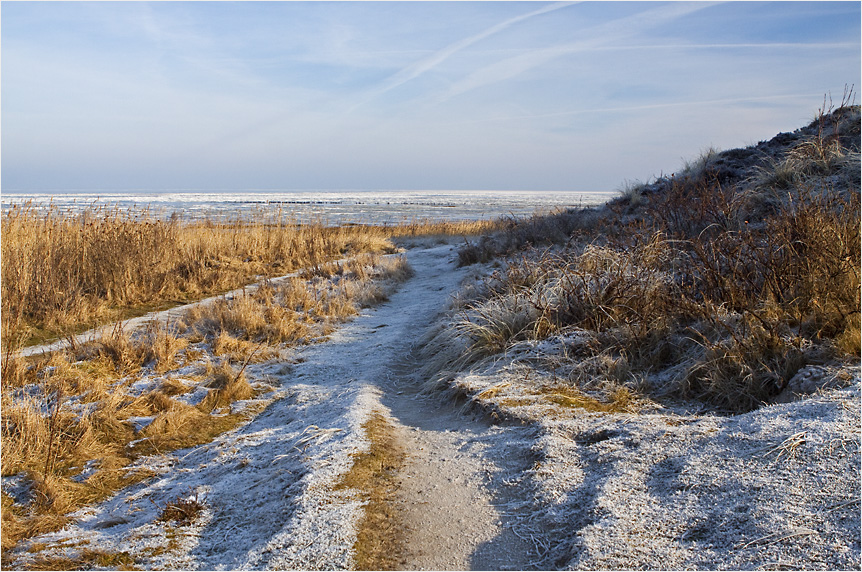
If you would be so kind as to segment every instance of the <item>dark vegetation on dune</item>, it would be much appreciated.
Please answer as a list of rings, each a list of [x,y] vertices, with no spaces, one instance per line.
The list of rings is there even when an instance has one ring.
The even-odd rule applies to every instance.
[[[858,358],[860,345],[860,108],[846,100],[838,108],[821,110],[809,125],[747,148],[707,152],[675,174],[627,186],[618,197],[602,208],[575,209],[522,221],[511,221],[506,229],[467,244],[458,252],[462,266],[504,257],[506,262],[472,294],[452,329],[466,349],[462,363],[501,354],[520,340],[577,339],[568,346],[566,364],[554,364],[573,386],[605,398],[623,388],[657,398],[696,398],[723,412],[749,411],[777,396],[801,367]]]

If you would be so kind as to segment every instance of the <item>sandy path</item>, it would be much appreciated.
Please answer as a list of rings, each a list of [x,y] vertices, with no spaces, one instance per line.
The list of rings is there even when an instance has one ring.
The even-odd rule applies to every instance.
[[[518,526],[518,517],[505,509],[507,502],[512,501],[514,492],[507,491],[506,481],[514,479],[529,459],[524,446],[502,430],[453,412],[445,406],[437,407],[427,401],[411,403],[416,409],[400,409],[406,404],[393,401],[393,412],[401,411],[399,434],[408,454],[406,465],[400,477],[401,488],[398,500],[407,529],[407,569],[440,570],[519,570],[527,568],[534,553],[532,544],[518,537],[513,529]],[[512,455],[498,455],[507,448]]]
[[[448,399],[421,395],[421,382],[410,370],[407,357],[462,279],[465,271],[455,268],[456,253],[448,246],[407,253],[416,275],[385,303],[336,332],[330,341],[303,352],[304,363],[296,367],[295,374],[307,383],[319,384],[342,378],[352,386],[368,387],[380,402],[369,407],[389,414],[408,461],[401,475],[398,502],[406,527],[406,569],[455,570],[524,569],[536,555],[531,544],[521,539],[512,530],[518,527],[518,516],[497,506],[513,499],[505,480],[514,479],[533,461],[527,452],[532,442],[519,429],[498,427],[460,412]],[[285,559],[279,556],[266,562],[266,568],[294,567],[297,563],[313,568],[320,563],[309,559]]]
[[[529,448],[535,441],[525,428],[496,426],[461,411],[441,396],[425,397],[407,359],[465,274],[455,267],[455,251],[446,245],[409,251],[408,256],[416,272],[387,302],[366,312],[331,335],[329,341],[295,349],[288,361],[249,366],[248,378],[265,377],[280,387],[277,399],[248,424],[223,435],[206,445],[151,458],[144,463],[156,476],[76,515],[77,522],[64,530],[32,539],[50,545],[86,542],[101,549],[133,554],[144,569],[337,569],[349,566],[356,525],[362,516],[362,504],[356,494],[334,486],[353,463],[352,455],[365,446],[362,425],[375,411],[389,416],[408,456],[397,501],[407,528],[405,569],[524,569],[541,555],[532,541],[527,508],[533,496],[519,485],[524,471],[534,464]],[[194,524],[178,527],[158,522],[159,507],[193,493],[206,501],[206,510]],[[22,565],[28,557],[22,545]]]
[[[421,381],[412,372],[404,353],[398,352],[399,356],[388,366],[391,373],[380,386],[383,392],[380,400],[393,416],[397,434],[408,457],[400,477],[398,502],[406,527],[406,569],[443,570],[484,570],[525,569],[535,555],[532,544],[515,534],[519,526],[518,514],[505,508],[518,494],[517,485],[509,485],[534,461],[529,453],[530,441],[523,429],[497,427],[476,416],[464,413],[447,398],[421,394]],[[416,275],[410,285],[392,299],[391,305],[402,317],[410,316],[399,342],[413,349],[422,330],[413,324],[429,324],[464,274],[455,269],[451,252],[442,250],[432,258],[412,260]]]

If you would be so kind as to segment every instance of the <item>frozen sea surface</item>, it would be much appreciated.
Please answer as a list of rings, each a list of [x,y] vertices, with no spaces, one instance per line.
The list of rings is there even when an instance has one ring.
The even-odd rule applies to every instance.
[[[0,196],[4,213],[14,205],[20,205],[30,201],[38,208],[55,208],[61,211],[79,212],[88,208],[105,207],[121,209],[147,208],[153,215],[166,218],[175,214],[185,219],[234,219],[238,217],[281,216],[303,221],[318,220],[329,223],[362,223],[393,224],[419,219],[448,220],[474,220],[504,216],[522,217],[559,208],[601,205],[615,195],[611,192],[475,191],[320,191],[303,191],[193,192],[189,191],[151,192],[147,191],[51,193],[4,193]]]

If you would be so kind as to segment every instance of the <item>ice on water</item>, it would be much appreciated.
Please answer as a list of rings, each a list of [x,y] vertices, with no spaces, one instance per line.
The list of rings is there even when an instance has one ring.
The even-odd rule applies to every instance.
[[[245,192],[149,191],[51,193],[4,193],[0,196],[4,213],[14,205],[20,205],[30,201],[39,208],[53,207],[62,212],[78,212],[95,206],[121,209],[146,208],[155,216],[167,218],[175,214],[185,219],[232,219],[245,216],[274,216],[280,211],[283,217],[305,222],[314,220],[333,224],[354,223],[395,224],[418,219],[449,220],[474,220],[504,216],[522,217],[559,208],[592,206],[604,203],[613,196],[609,192],[516,191],[348,191],[317,190],[313,191],[249,191]]]

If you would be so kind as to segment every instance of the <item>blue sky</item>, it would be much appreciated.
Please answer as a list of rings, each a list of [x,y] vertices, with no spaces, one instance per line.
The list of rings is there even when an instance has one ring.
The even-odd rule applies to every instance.
[[[165,189],[411,189],[614,190],[626,180],[643,180],[672,171],[710,145],[724,149],[752,144],[810,122],[828,92],[839,101],[846,84],[860,85],[860,2],[583,2],[1,2],[0,93],[2,101],[2,188],[7,191]]]

